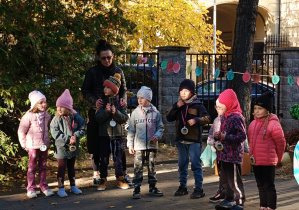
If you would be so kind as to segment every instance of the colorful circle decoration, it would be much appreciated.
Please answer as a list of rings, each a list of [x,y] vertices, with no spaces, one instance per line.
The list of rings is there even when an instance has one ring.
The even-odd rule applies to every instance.
[[[294,104],[290,109],[290,114],[293,119],[298,120],[299,120],[299,104]]]
[[[173,66],[173,71],[176,73],[178,73],[180,69],[180,65],[177,61]]]
[[[137,63],[138,65],[142,63],[142,61],[141,63],[142,58],[143,57],[139,56],[137,58]]]
[[[148,60],[148,64],[151,68],[153,66],[155,62],[153,58],[151,58]]]
[[[165,60],[163,62],[162,60],[161,66],[162,71],[163,70],[167,68],[167,61]]]
[[[288,75],[288,82],[290,85],[291,87],[293,83],[293,81],[292,76],[290,75]]]
[[[137,62],[137,55],[133,55],[130,59],[130,63],[132,64],[136,64]]]
[[[146,63],[148,59],[146,58],[148,57],[145,57],[141,58],[141,63],[144,64]]]
[[[232,70],[231,68],[231,70],[227,72],[227,79],[229,80],[233,80],[234,76],[234,72]]]
[[[299,76],[297,79],[297,84],[299,87]]]
[[[260,79],[260,75],[257,73],[256,72],[253,76],[253,80],[255,83],[259,83]]]
[[[278,84],[279,80],[280,80],[279,76],[275,74],[272,78],[272,83],[274,84]]]
[[[218,67],[215,72],[215,78],[218,78],[220,74],[220,72],[219,67]]]
[[[197,66],[195,70],[196,76],[200,76],[202,73],[202,67],[201,66]]]
[[[251,77],[249,73],[250,72],[246,72],[244,73],[242,78],[245,83],[249,82]]]
[[[167,68],[168,73],[169,72],[173,70],[173,64],[171,60],[169,63],[168,61]]]

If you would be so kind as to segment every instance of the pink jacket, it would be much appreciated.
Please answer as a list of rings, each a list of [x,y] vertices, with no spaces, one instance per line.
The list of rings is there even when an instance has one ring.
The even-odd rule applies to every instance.
[[[277,163],[282,161],[283,154],[285,149],[286,143],[283,131],[279,120],[275,114],[270,114],[269,120],[264,138],[262,139],[264,131],[265,122],[266,118],[259,119],[255,117],[255,120],[250,123],[248,130],[248,134],[250,145],[250,157],[252,154],[255,159],[255,165],[262,165],[267,166],[272,165],[276,165]]]
[[[40,129],[40,126],[37,118],[37,114],[28,111],[22,118],[18,129],[18,135],[19,141],[21,145],[23,148],[32,149],[39,149],[42,144],[44,139],[44,143],[48,149],[50,145],[49,128],[51,117],[48,112],[44,112],[45,116],[44,120],[45,124],[45,126],[41,126],[42,130],[44,130],[43,133]],[[42,134],[43,136],[43,141],[42,138]]]

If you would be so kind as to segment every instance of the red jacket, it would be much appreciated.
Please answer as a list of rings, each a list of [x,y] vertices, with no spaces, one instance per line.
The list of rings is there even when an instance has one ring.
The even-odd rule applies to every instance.
[[[279,120],[275,114],[270,114],[269,120],[264,137],[263,137],[265,122],[266,118],[259,119],[255,117],[255,120],[250,123],[248,131],[248,135],[250,144],[250,156],[254,155],[253,156],[255,160],[255,165],[262,165],[267,166],[272,165],[276,165],[277,163],[282,161],[283,154],[285,149],[286,143],[283,131]]]

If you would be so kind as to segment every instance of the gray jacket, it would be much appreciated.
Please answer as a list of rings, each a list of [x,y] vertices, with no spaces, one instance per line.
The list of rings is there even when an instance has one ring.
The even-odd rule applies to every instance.
[[[85,134],[85,122],[83,118],[78,114],[74,114],[74,117],[70,116],[67,116],[68,123],[64,117],[60,117],[55,116],[51,122],[50,127],[52,136],[54,139],[54,154],[55,158],[60,159],[66,159],[64,158],[70,159],[78,154],[79,154],[79,141]],[[70,151],[69,150],[69,145],[70,139],[72,135],[76,135],[76,150],[72,152]],[[71,130],[69,126],[73,127],[71,132]],[[74,122],[73,124],[73,120],[74,118]]]
[[[153,136],[157,136],[159,140],[163,137],[162,136],[164,130],[164,126],[162,120],[162,118],[159,112],[156,108],[156,107],[151,104],[151,106],[147,107],[143,107],[144,115],[142,112],[141,108],[142,107],[138,105],[134,111],[133,111],[129,120],[129,125],[127,139],[127,146],[130,147],[134,147],[134,150],[138,150],[157,149],[158,147],[158,142],[154,143],[153,145],[149,145],[149,142],[151,138],[150,132],[151,133],[153,129]],[[146,122],[144,116],[145,114],[146,120]],[[146,123],[147,120],[147,125]]]

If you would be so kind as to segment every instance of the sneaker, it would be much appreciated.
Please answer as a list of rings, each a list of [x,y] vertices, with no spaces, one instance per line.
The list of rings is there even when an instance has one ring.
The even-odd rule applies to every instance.
[[[34,191],[28,191],[27,193],[27,197],[31,199],[34,198],[38,197],[37,196],[36,192]]]
[[[94,186],[98,186],[100,181],[100,177],[98,176],[94,177],[93,178],[93,182]]]
[[[205,192],[202,190],[204,189],[196,188],[195,187],[194,191],[190,196],[191,199],[196,199],[201,198],[205,196]]]
[[[188,191],[186,186],[180,185],[177,191],[175,192],[174,196],[180,196],[188,194]]]
[[[135,199],[140,199],[141,198],[140,191],[140,187],[136,187],[134,190],[132,198]]]
[[[209,198],[210,200],[210,202],[215,203],[221,201],[225,198],[225,191],[223,190],[218,190],[216,194],[217,195],[213,195],[215,196]]]
[[[133,186],[133,183],[132,183],[128,174],[127,173],[124,177],[126,182],[129,186]]]
[[[97,189],[98,191],[102,191],[106,189],[107,181],[107,179],[105,178],[101,178]]]
[[[47,197],[54,195],[54,192],[49,189],[45,189],[47,190],[43,191],[43,194]]]
[[[124,176],[119,176],[121,177],[116,178],[116,184],[118,188],[125,189],[129,189],[130,187],[126,182]]]
[[[63,188],[59,188],[58,192],[56,193],[61,197],[67,197],[68,195],[65,191],[65,189]]]
[[[156,187],[150,187],[149,192],[151,194],[157,196],[163,196],[163,192],[159,191]]]
[[[79,195],[77,194],[82,194],[82,191],[75,186],[71,186],[71,190],[69,191],[74,192],[72,193]]]
[[[243,206],[239,205],[236,205],[232,207],[231,210],[243,210]],[[269,209],[269,208],[268,207],[268,209]]]
[[[215,209],[231,209],[235,204],[235,202],[230,202],[225,200],[224,199],[221,203],[215,206]]]

